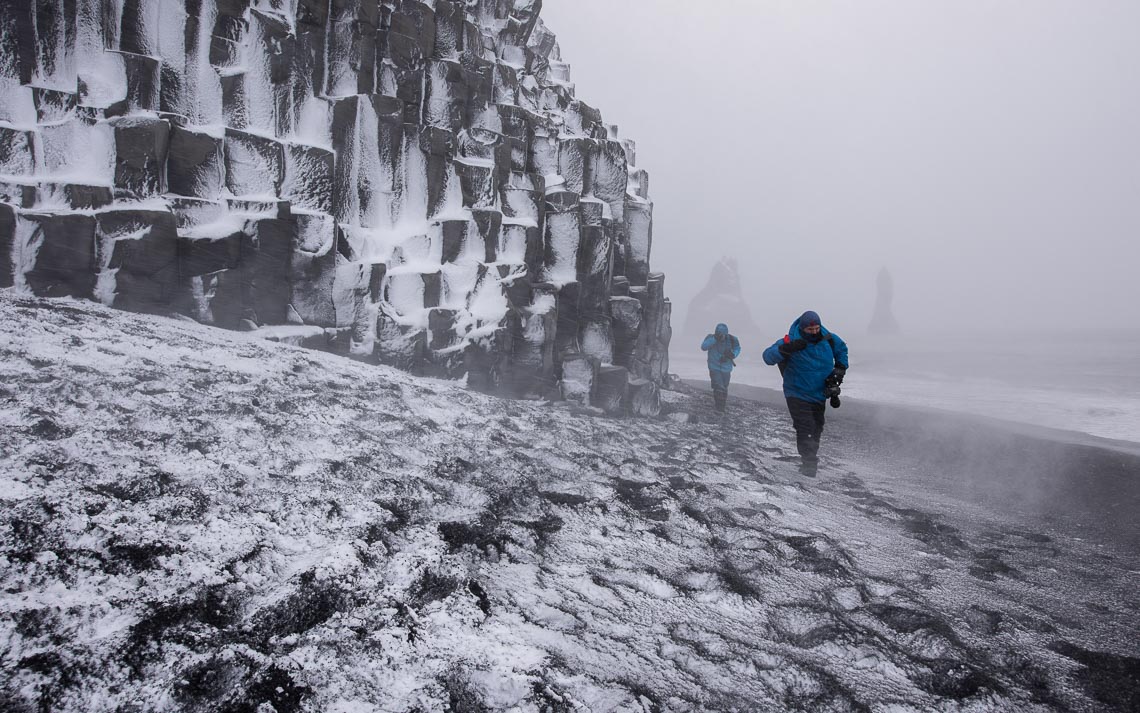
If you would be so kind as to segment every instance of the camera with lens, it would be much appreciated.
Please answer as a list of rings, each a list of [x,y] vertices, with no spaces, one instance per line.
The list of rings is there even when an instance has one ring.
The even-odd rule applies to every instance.
[[[845,376],[846,370],[837,366],[825,380],[823,391],[824,396],[830,400],[830,403],[833,408],[839,408],[841,404],[840,396],[841,392],[841,385]]]
[[[735,367],[735,363],[730,343],[726,344],[730,339],[729,335],[721,333],[715,333],[714,337],[718,344],[725,345],[722,350],[719,360],[721,364],[730,364]]]

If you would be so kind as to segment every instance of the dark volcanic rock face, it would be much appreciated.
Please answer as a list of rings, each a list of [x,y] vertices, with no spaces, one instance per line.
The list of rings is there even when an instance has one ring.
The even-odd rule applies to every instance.
[[[530,0],[196,0],[189,2],[82,0],[13,0],[0,8],[0,285],[42,296],[85,296],[122,309],[168,313],[381,361],[420,373],[457,378],[469,372],[473,385],[525,396],[558,394],[564,359],[584,356],[660,387],[668,369],[669,307],[659,273],[651,272],[652,209],[645,172],[635,167],[634,146],[577,97],[554,36],[539,19],[541,3]],[[618,347],[610,298],[617,280],[642,295],[644,318],[633,327],[623,319]],[[151,225],[111,235],[94,230],[107,213],[155,216]],[[120,257],[171,252],[162,267]],[[621,409],[608,394],[587,393],[586,402]]]
[[[697,424],[647,419],[620,422],[573,406],[502,400],[373,365],[75,300],[28,300],[0,295],[0,706],[4,711],[269,711],[438,710],[741,711],[1133,711],[1137,698],[1136,557],[1056,530],[1032,530],[1013,513],[934,505],[865,465],[848,463],[842,443],[831,441],[819,479],[804,482],[790,465],[795,444],[784,413],[738,402],[723,423],[698,399],[663,391],[664,409],[690,412]],[[600,367],[596,381],[607,399],[648,402],[641,383],[620,390],[620,367]]]

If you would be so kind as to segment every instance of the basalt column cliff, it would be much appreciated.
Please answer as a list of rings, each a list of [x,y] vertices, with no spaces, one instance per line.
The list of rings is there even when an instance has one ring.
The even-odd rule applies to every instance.
[[[376,360],[418,372],[467,378],[473,386],[521,395],[565,395],[609,409],[656,410],[656,387],[666,379],[670,305],[663,293],[663,275],[649,271],[653,211],[645,172],[635,168],[634,146],[576,96],[556,41],[539,18],[541,0],[5,0],[0,3],[0,285],[39,295],[91,298],[122,309],[187,315],[204,322]]]

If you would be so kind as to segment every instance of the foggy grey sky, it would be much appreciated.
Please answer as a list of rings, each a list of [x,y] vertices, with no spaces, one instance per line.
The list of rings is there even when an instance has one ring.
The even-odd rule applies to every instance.
[[[812,0],[544,0],[543,19],[557,36],[579,96],[638,143],[638,164],[649,171],[655,210],[653,268],[666,272],[667,293],[674,302],[674,330],[681,329],[688,303],[721,255],[739,258],[745,292],[760,327],[779,332],[803,309],[815,308],[838,333],[862,333],[871,317],[876,271],[886,265],[895,275],[895,311],[904,329],[1021,323],[1024,327],[1065,329],[1110,323],[1140,328],[1140,4],[1133,0]]]

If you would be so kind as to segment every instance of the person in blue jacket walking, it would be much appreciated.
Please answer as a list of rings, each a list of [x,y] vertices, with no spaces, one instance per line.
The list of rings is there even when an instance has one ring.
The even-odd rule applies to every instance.
[[[716,411],[724,413],[726,409],[728,388],[735,362],[741,351],[741,347],[738,338],[730,334],[726,324],[721,323],[716,326],[714,333],[706,336],[701,345],[701,349],[707,352],[707,359]]]
[[[796,433],[798,450],[802,459],[801,473],[814,478],[818,467],[818,451],[824,426],[827,398],[824,392],[826,380],[834,373],[840,382],[849,366],[847,345],[840,337],[824,328],[818,314],[809,310],[794,321],[787,335],[762,352],[765,364],[779,366],[783,377],[783,390]]]

